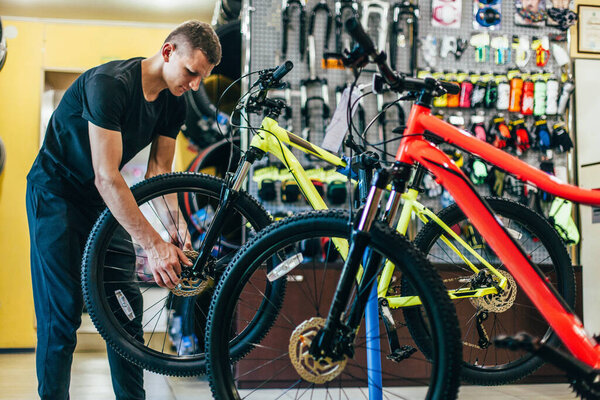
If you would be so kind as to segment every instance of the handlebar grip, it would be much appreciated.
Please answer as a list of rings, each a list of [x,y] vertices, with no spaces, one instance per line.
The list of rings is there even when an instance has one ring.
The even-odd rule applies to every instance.
[[[439,81],[439,82],[446,91],[448,94],[455,95],[460,93],[460,86],[454,83],[450,82],[443,81]]]
[[[288,72],[292,70],[294,65],[293,64],[289,59],[288,61],[286,61],[281,65],[273,72],[272,79],[273,81],[277,81],[284,77]]]
[[[375,47],[371,39],[364,30],[357,18],[352,17],[347,20],[345,24],[347,30],[349,34],[363,49],[367,54],[371,54],[375,53]]]

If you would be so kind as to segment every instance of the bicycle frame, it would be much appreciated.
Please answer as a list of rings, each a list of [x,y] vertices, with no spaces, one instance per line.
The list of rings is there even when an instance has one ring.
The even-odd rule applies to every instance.
[[[406,128],[395,158],[397,162],[411,165],[417,162],[433,173],[442,186],[447,189],[461,209],[487,242],[568,349],[577,359],[594,368],[600,368],[600,345],[592,338],[587,335],[580,320],[566,304],[554,289],[547,283],[538,267],[530,261],[521,248],[495,218],[490,208],[478,194],[466,176],[443,151],[424,138],[425,132],[433,133],[445,141],[481,158],[515,176],[521,180],[535,185],[539,188],[560,197],[579,203],[600,205],[600,191],[583,189],[560,181],[514,157],[431,115],[429,108],[415,104],[411,109]]]

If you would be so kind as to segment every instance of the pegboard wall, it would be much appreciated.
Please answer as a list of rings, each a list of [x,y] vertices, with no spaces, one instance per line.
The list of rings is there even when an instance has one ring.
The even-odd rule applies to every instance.
[[[309,78],[308,53],[309,41],[300,42],[301,30],[298,2],[291,3],[287,0],[247,0],[249,5],[242,17],[248,25],[249,29],[245,44],[249,51],[248,70],[255,71],[280,65],[285,59],[294,62],[294,69],[284,78],[290,85],[292,117],[288,129],[318,145],[322,144],[324,128],[329,121],[320,101],[310,102],[306,109],[310,117],[308,121],[302,114],[301,93],[301,82]],[[418,69],[432,72],[465,72],[475,74],[504,74],[511,69],[515,69],[515,55],[503,65],[494,61],[493,51],[489,49],[488,59],[482,62],[476,61],[476,48],[469,44],[459,59],[451,53],[445,57],[440,56],[441,43],[444,38],[451,37],[469,42],[474,34],[486,32],[492,37],[505,35],[511,45],[514,35],[528,38],[531,43],[533,37],[542,38],[560,34],[557,28],[549,26],[519,26],[514,23],[515,11],[515,1],[500,0],[495,7],[502,13],[501,24],[494,29],[475,29],[474,24],[473,0],[462,0],[460,26],[456,28],[432,26],[432,0],[419,0],[418,5]],[[353,80],[350,71],[321,68],[321,56],[327,51],[335,51],[338,38],[333,21],[329,40],[325,49],[326,18],[324,11],[315,15],[314,31],[316,60],[315,65],[316,78],[327,80],[330,115],[335,111],[337,91]],[[516,118],[518,114],[498,111],[493,109],[462,109],[439,108],[435,110],[446,118],[457,115],[463,118],[465,128],[470,129],[472,115],[477,113],[484,116],[486,126],[499,114],[508,121]],[[538,168],[542,158],[552,160],[562,179],[567,179],[568,160],[566,154],[551,151],[529,150],[518,156]],[[380,143],[383,137],[389,140],[397,136],[390,131],[399,123],[395,108],[390,108],[386,113],[387,124],[382,128],[375,122],[367,132],[367,138],[370,143]],[[410,52],[407,25],[403,24],[397,42],[396,68],[409,74]],[[546,66],[537,67],[535,50],[530,50],[529,62],[520,70],[525,73],[535,73],[548,72],[559,78],[562,72],[550,53]],[[282,204],[279,194],[276,200],[265,202],[265,207],[272,213],[306,211],[310,208],[304,201]],[[386,94],[384,98],[377,99],[374,95],[366,96],[362,101],[367,123],[378,113],[378,103],[396,100],[395,94]],[[312,11],[317,5],[326,3],[333,15],[337,6],[332,0],[309,0],[304,6],[306,36],[308,34]],[[384,25],[377,15],[372,15],[366,28],[376,42],[379,28]],[[285,56],[282,51],[283,28],[282,10],[288,6],[289,21],[287,33],[287,50]],[[443,207],[442,196],[436,195],[429,197],[425,194],[422,198],[424,204],[435,210]],[[309,160],[301,151],[292,151],[305,166],[328,167],[325,163],[315,159]],[[436,39],[436,61],[431,63],[432,57],[424,55],[423,46],[426,41],[433,42],[427,36]],[[304,86],[308,97],[321,97],[321,87],[318,83]],[[271,156],[253,167],[259,169],[269,164],[276,165],[276,159]],[[369,83],[373,71],[364,70],[359,83]],[[390,2],[386,20],[389,27],[392,21],[394,2]],[[345,31],[341,36],[342,48],[348,48],[351,42]],[[251,115],[249,121],[252,126],[258,127],[262,117]],[[251,180],[249,190],[253,195],[258,196],[258,184]],[[554,122],[566,116],[548,116],[548,124],[551,130]],[[392,141],[386,145],[387,152],[394,153],[398,142]],[[528,129],[534,124],[533,116],[526,116],[525,120]],[[481,192],[487,195],[490,191],[488,185],[479,185]],[[402,108],[407,116],[411,103],[403,102]],[[347,9],[342,18],[347,19],[352,13]],[[282,127],[287,127],[283,117],[279,120]],[[359,14],[364,3],[357,2]],[[280,191],[280,182],[276,182],[276,193]],[[249,83],[253,82],[256,76],[250,76]],[[385,150],[380,146],[376,146],[377,151]],[[567,43],[563,41],[560,45],[566,48]],[[358,125],[356,114],[353,122]],[[385,50],[389,55],[389,43]],[[515,50],[509,50],[510,55],[514,54]],[[463,162],[468,163],[466,155]]]

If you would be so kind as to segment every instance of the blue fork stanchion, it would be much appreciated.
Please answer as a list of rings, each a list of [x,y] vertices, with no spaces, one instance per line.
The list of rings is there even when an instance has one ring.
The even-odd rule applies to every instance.
[[[369,400],[382,400],[382,374],[380,344],[379,315],[378,309],[377,282],[374,282],[368,301],[366,305],[365,314],[366,346],[368,375],[368,382]]]

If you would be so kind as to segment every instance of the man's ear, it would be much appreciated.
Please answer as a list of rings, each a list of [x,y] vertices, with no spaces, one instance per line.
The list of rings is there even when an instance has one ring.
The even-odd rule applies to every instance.
[[[175,45],[174,43],[166,42],[168,43],[164,43],[161,49],[161,54],[165,62],[168,62],[173,53],[175,49]]]

